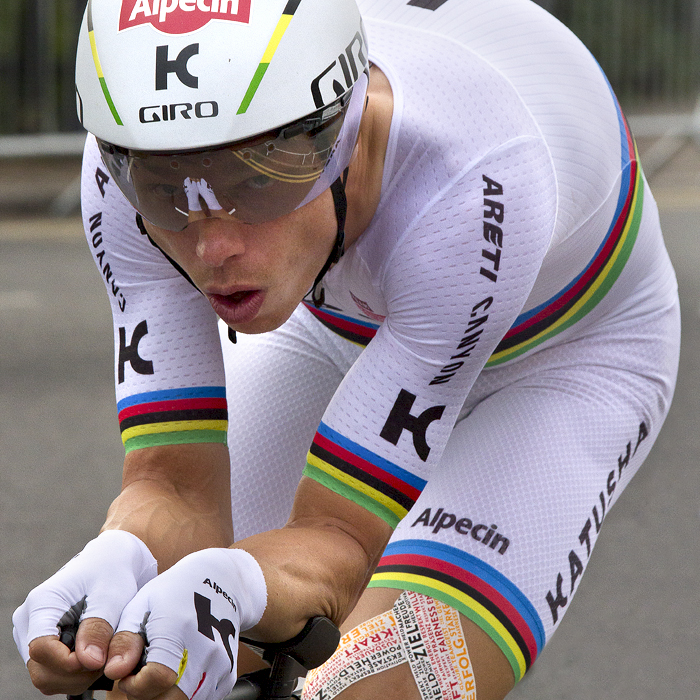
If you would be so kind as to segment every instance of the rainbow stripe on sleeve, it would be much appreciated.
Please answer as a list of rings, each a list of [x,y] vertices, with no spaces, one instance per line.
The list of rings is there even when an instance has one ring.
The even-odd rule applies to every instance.
[[[118,401],[119,422],[126,453],[136,449],[162,445],[212,442],[226,444],[227,438],[227,407],[225,386],[187,388],[148,392],[134,395]]]
[[[377,515],[394,528],[413,505],[425,486],[425,481],[354,442],[321,423],[309,451],[304,474]]]
[[[585,269],[567,286],[541,305],[519,316],[493,352],[486,366],[491,367],[501,364],[519,356],[568,328],[585,316],[603,299],[621,273],[631,253],[637,237],[643,210],[644,184],[635,143],[624,116],[613,94],[617,108],[622,144],[622,178],[616,211],[606,236]]]
[[[397,588],[425,594],[453,607],[475,623],[489,635],[507,657],[514,671],[516,682],[521,679],[543,648],[546,638],[541,618],[532,604],[518,588],[497,570],[479,559],[456,548],[440,543],[421,540],[405,540],[389,544],[370,582],[369,587]]]

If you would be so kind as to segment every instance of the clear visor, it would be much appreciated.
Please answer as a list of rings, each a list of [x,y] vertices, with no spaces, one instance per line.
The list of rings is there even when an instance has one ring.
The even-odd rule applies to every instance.
[[[261,223],[289,214],[305,202],[334,153],[350,99],[349,92],[332,105],[319,112],[280,129],[248,140],[205,150],[165,153],[130,150],[97,140],[103,160],[120,189],[139,213],[153,225],[178,232],[194,221],[213,215],[227,215],[246,223]]]

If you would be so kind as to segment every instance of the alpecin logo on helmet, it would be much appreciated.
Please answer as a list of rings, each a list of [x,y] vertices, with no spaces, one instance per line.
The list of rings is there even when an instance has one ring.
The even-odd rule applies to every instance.
[[[203,28],[211,19],[226,20],[244,23],[249,23],[251,0],[122,0],[119,27],[120,31],[141,25],[150,23],[161,32],[174,35],[185,34]]]

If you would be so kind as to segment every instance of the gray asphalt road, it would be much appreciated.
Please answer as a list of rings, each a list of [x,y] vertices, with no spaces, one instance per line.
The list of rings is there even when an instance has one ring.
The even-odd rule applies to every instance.
[[[0,558],[0,699],[27,700],[44,696],[33,689],[12,641],[10,615],[29,590],[68,560],[96,531],[112,497],[118,492],[123,451],[116,427],[116,412],[113,395],[111,325],[107,298],[83,240],[74,235],[66,239],[0,242],[0,457],[0,531],[3,537]]]
[[[0,222],[0,524],[2,535],[0,564],[0,700],[37,700],[41,695],[32,688],[12,642],[10,615],[31,587],[48,577],[96,533],[111,498],[118,492],[122,456],[113,397],[111,324],[106,296],[75,223]],[[686,178],[663,178],[659,193],[668,246],[677,268],[683,306],[683,344],[680,379],[672,411],[646,465],[609,516],[579,592],[551,645],[511,697],[522,700],[696,700],[700,695],[700,665],[695,661],[700,644],[700,438],[698,409],[700,398],[700,190]]]

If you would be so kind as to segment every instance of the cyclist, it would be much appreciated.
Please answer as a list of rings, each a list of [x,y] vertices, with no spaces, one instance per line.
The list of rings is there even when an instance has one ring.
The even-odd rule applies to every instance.
[[[675,277],[629,129],[606,79],[592,57],[571,33],[530,0],[360,0],[311,0],[167,1],[89,2],[78,48],[77,88],[80,117],[90,134],[84,156],[83,205],[87,239],[113,305],[118,412],[126,451],[122,492],[111,507],[102,533],[56,575],[33,591],[15,615],[15,638],[35,684],[46,693],[82,690],[103,668],[131,698],[222,698],[234,682],[239,631],[264,641],[292,637],[313,614],[345,623],[340,650],[307,683],[307,698],[503,698],[530,667],[570,606],[604,519],[657,438],[673,395],[679,350],[679,314]],[[86,608],[73,655],[55,637],[64,610],[82,600]],[[131,676],[144,641],[148,642],[148,664]]]

